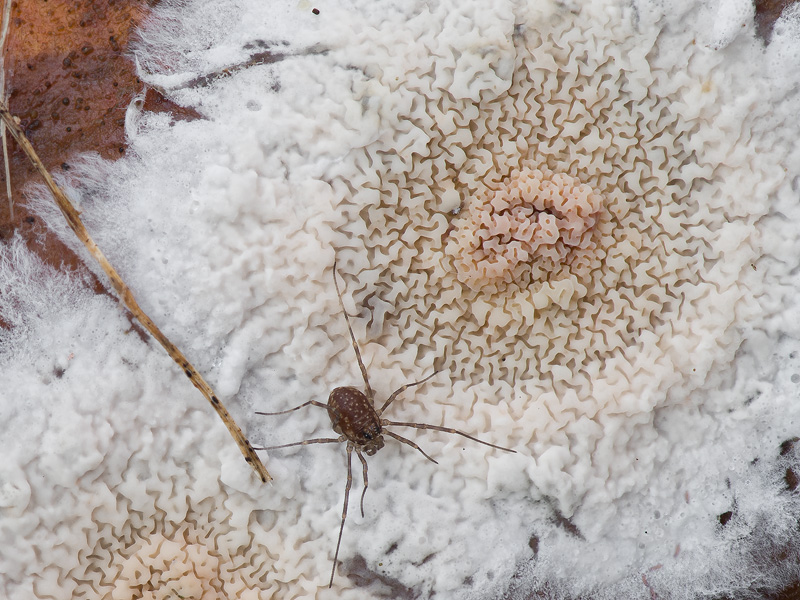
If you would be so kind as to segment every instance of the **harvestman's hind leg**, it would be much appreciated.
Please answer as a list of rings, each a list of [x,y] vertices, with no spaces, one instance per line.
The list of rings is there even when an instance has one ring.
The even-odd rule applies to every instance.
[[[359,348],[350,323],[349,316],[344,306],[338,283],[337,274],[337,259],[334,259],[333,274],[334,283],[341,309],[344,315],[349,333],[356,356],[358,364],[362,374],[365,383],[366,395],[372,405],[374,402],[374,393],[370,385],[366,369],[361,357]]]
[[[262,412],[256,411],[256,414],[270,416],[279,415],[289,413],[298,410],[307,406],[312,405],[324,408],[328,408],[326,404],[314,400],[310,400],[296,407],[282,411],[276,412]]]
[[[433,459],[427,454],[415,443],[410,440],[392,432],[387,430],[383,430],[383,433],[417,450],[425,456],[429,460],[435,464],[439,463]]]
[[[352,442],[348,442],[346,447],[347,453],[347,477],[341,523],[334,557],[333,564],[329,586],[331,588],[335,573],[340,545],[347,512],[350,491],[352,483],[352,475],[351,462],[353,446]]]
[[[379,416],[383,413],[390,404],[394,401],[396,397],[407,389],[420,385],[426,382],[436,375],[440,371],[436,371],[430,375],[422,380],[415,382],[406,384],[402,386],[392,393],[389,397],[377,412]]]
[[[362,519],[364,516],[364,497],[368,487],[368,468],[366,460],[361,453],[360,449],[357,446],[355,449],[356,453],[362,464],[363,470],[363,479],[364,485],[361,497],[360,504],[361,513]]]
[[[338,438],[319,438],[292,443],[265,447],[254,447],[255,450],[269,450],[304,445],[328,443],[339,443],[345,441],[345,436],[341,436]]]
[[[497,449],[512,453],[516,453],[516,451],[511,449],[495,445],[481,440],[458,430],[446,427],[427,424],[407,422],[396,422],[383,419],[380,424],[383,426],[399,426],[410,427],[418,429],[426,429],[440,431],[459,435],[476,442]],[[392,435],[391,432],[385,431],[383,432]]]

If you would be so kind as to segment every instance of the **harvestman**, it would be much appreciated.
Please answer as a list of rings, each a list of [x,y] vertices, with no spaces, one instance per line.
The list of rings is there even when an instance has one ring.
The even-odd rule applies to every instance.
[[[336,438],[319,438],[281,445],[254,448],[258,450],[268,450],[303,445],[347,442],[347,476],[341,522],[329,585],[332,586],[347,512],[352,479],[351,458],[354,449],[362,465],[364,485],[360,501],[361,513],[364,517],[364,496],[368,486],[367,463],[362,453],[372,456],[384,446],[383,433],[417,450],[427,459],[434,463],[439,464],[421,449],[416,443],[382,427],[397,426],[436,430],[459,435],[476,442],[507,452],[516,451],[485,442],[453,428],[419,423],[389,421],[380,417],[397,396],[409,388],[421,385],[436,375],[438,371],[419,381],[403,385],[391,394],[377,412],[374,407],[374,393],[371,387],[338,285],[336,265],[334,260],[333,272],[334,283],[341,309],[344,314],[350,336],[365,386],[366,394],[354,387],[338,387],[331,392],[327,405],[315,400],[310,400],[294,408],[277,412],[256,412],[256,414],[270,416],[285,414],[311,405],[327,409],[334,431],[341,435]]]

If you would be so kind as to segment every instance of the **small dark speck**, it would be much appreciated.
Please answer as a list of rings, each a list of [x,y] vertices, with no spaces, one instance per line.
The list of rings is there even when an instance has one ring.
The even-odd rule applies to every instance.
[[[313,7],[312,12],[315,15],[319,15],[320,13],[319,9]]]
[[[219,400],[216,396],[212,395],[211,400],[214,405],[219,404]]]
[[[729,522],[733,515],[732,511],[726,511],[718,516],[718,519],[721,525],[724,526]]]
[[[54,369],[53,373],[55,377],[61,379],[65,371],[64,369],[58,366],[57,365]]]
[[[122,147],[118,147],[120,148],[118,150],[120,154],[123,154],[125,151],[126,150]]]
[[[65,97],[61,99],[61,101],[64,106],[65,104],[65,106],[70,104],[70,102],[69,98]]]
[[[71,168],[69,164],[65,162],[61,164],[62,171],[63,170],[68,170]]]
[[[25,222],[29,224],[34,224],[36,220],[35,221],[35,217],[31,216],[29,216],[25,218]]]
[[[248,456],[246,456],[245,459],[247,463],[253,463],[253,461],[252,457]]]
[[[185,372],[186,376],[191,378],[192,374],[190,370],[188,369],[186,369]]]
[[[69,132],[73,131],[72,130],[72,128],[70,127],[66,127],[66,131]]]

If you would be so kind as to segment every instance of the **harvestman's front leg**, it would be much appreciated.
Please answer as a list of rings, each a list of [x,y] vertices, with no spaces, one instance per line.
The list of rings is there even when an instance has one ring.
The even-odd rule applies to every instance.
[[[351,461],[353,446],[352,442],[348,442],[346,447],[347,455],[347,479],[345,491],[344,502],[342,513],[342,517],[333,564],[331,576],[329,584],[329,588],[331,588],[335,573],[340,545],[348,507],[349,494],[352,483],[352,478]]]
[[[435,464],[439,463],[427,454],[415,443],[410,440],[392,432],[384,429],[383,433],[417,450],[422,453],[424,457]],[[389,422],[382,420],[381,423],[383,425]]]
[[[335,257],[333,268],[333,275],[334,283],[341,309],[344,315],[349,333],[356,356],[357,360],[364,381],[366,392],[366,396],[372,405],[374,402],[374,392],[370,385],[366,368],[363,363],[358,345],[356,340],[349,320],[349,316],[344,305],[338,283],[337,276],[337,260]]]
[[[424,429],[440,431],[459,435],[476,442],[497,449],[512,453],[516,453],[516,451],[511,449],[495,445],[481,440],[458,430],[452,428],[421,423],[405,422],[397,422],[381,419],[381,426],[399,426],[410,427],[418,429]],[[394,437],[390,432],[386,431],[388,433]]]
[[[389,397],[377,412],[379,416],[387,409],[390,404],[394,401],[396,397],[407,389],[420,385],[426,382],[440,372],[436,371],[430,375],[422,380],[406,384],[402,386],[392,393]]]

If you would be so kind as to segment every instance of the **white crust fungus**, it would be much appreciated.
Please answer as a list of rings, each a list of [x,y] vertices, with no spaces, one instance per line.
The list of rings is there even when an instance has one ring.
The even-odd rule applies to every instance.
[[[702,384],[712,365],[729,361],[740,341],[733,324],[751,303],[758,276],[751,267],[760,255],[757,221],[768,211],[767,197],[785,177],[780,166],[757,156],[765,151],[748,138],[747,126],[723,110],[714,64],[721,57],[694,53],[678,67],[660,62],[659,30],[635,26],[633,15],[612,3],[587,3],[574,11],[552,4],[548,13],[508,18],[471,15],[476,28],[464,31],[465,9],[443,9],[411,19],[410,31],[435,22],[436,50],[426,35],[415,41],[380,38],[360,93],[363,104],[380,97],[382,136],[339,167],[331,185],[341,194],[337,210],[346,216],[347,258],[357,305],[373,306],[370,328],[384,360],[399,360],[408,373],[422,356],[450,373],[454,389],[447,400],[459,420],[484,411],[491,412],[482,431],[530,450],[537,463],[531,470],[535,489],[556,499],[568,515],[588,493],[611,499],[643,483],[647,460],[636,466],[644,472],[631,477],[635,437],[648,434],[652,411]],[[463,206],[456,216],[441,210],[452,189],[459,191]],[[409,49],[396,59],[397,47]]]

